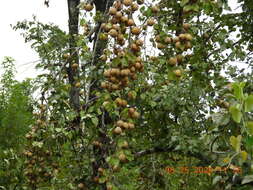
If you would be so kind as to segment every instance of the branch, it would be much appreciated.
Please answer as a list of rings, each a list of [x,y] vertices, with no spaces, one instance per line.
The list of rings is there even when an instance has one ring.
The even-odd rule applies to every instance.
[[[215,136],[215,138],[212,142],[210,146],[210,149],[211,153],[220,154],[226,154],[230,152],[230,151],[223,152],[219,151],[217,151],[213,150],[213,146],[216,141],[219,137],[218,135],[216,138]]]
[[[166,152],[173,151],[175,147],[169,147],[163,148],[159,147],[155,147],[150,149],[140,151],[135,153],[134,155],[136,158],[150,154],[157,153],[161,153]]]
[[[199,153],[195,153],[188,151],[189,152],[184,152],[180,150],[175,150],[176,146],[174,145],[172,146],[163,148],[159,147],[155,147],[150,149],[144,150],[137,152],[134,154],[135,158],[139,158],[139,157],[151,154],[158,153],[171,152],[180,154],[192,157],[194,157],[200,160],[204,164],[208,164],[212,162],[212,160],[208,157],[198,152]]]

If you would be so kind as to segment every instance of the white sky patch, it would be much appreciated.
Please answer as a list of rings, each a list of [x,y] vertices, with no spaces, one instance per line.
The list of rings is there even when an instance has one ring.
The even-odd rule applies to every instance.
[[[36,64],[34,61],[39,60],[39,58],[35,51],[31,49],[30,44],[26,44],[23,37],[19,33],[18,31],[14,31],[9,24],[15,25],[19,21],[23,21],[24,19],[31,20],[33,15],[37,16],[37,20],[46,23],[50,22],[55,24],[59,26],[63,30],[67,31],[68,17],[67,0],[51,0],[49,8],[44,5],[44,0],[27,0],[23,1],[17,0],[9,0],[1,2],[0,11],[1,24],[0,37],[0,43],[1,41],[0,50],[0,61],[2,61],[5,56],[9,56],[15,59],[15,63],[17,71],[18,71],[16,79],[21,80],[28,77],[35,77],[37,73],[34,68]],[[1,73],[1,67],[0,69],[0,75]]]

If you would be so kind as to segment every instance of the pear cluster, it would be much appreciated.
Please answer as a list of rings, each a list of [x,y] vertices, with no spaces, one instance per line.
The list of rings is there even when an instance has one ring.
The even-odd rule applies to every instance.
[[[138,26],[133,16],[134,12],[138,11],[143,2],[142,0],[135,1],[131,0],[124,0],[120,1],[118,0],[114,2],[113,6],[109,8],[109,18],[107,22],[102,24],[101,27],[102,31],[99,36],[100,40],[110,40],[111,48],[106,48],[100,58],[102,62],[109,66],[104,71],[103,75],[105,80],[101,84],[101,88],[111,93],[116,92],[117,96],[112,103],[116,105],[116,109],[120,111],[120,117],[113,123],[112,134],[117,141],[123,138],[122,135],[126,134],[126,132],[135,129],[135,120],[141,116],[137,109],[129,104],[130,100],[134,100],[136,95],[135,91],[131,90],[132,82],[138,79],[138,73],[143,72],[144,70],[144,65],[141,56],[141,51],[144,45],[144,41],[140,38],[143,31],[143,26]],[[123,163],[128,161],[127,156],[124,151],[130,147],[126,139],[122,142],[117,144],[115,156]],[[119,171],[119,166],[113,165],[115,166],[110,166],[113,172]],[[100,168],[98,173],[103,176],[104,169]],[[94,141],[99,148],[101,145],[98,141]],[[112,187],[108,182],[107,189],[111,189]],[[153,21],[151,19],[148,24],[151,26]],[[122,116],[124,111],[124,117]]]
[[[144,72],[144,65],[141,56],[141,49],[145,43],[139,37],[142,32],[142,28],[136,25],[135,21],[132,17],[132,14],[139,9],[139,5],[143,3],[142,1],[135,2],[131,0],[124,0],[122,1],[116,1],[111,8],[110,6],[109,12],[110,18],[107,23],[102,24],[103,33],[99,36],[103,39],[107,39],[109,36],[113,41],[113,51],[110,56],[110,60],[108,61],[109,58],[106,52],[101,56],[101,60],[110,64],[110,61],[116,63],[112,66],[104,71],[104,76],[106,80],[100,84],[102,88],[108,90],[109,92],[116,91],[120,91],[122,92],[125,88],[130,86],[130,81],[137,80],[137,72]],[[119,109],[123,109],[125,108],[129,109],[129,119],[138,119],[140,114],[133,108],[130,108],[126,99],[118,97],[114,101]],[[125,121],[121,120],[116,121],[115,126],[113,132],[116,136],[122,134],[124,130],[128,129],[132,129],[136,126],[131,122]],[[128,92],[128,97],[130,97],[132,93]],[[126,40],[128,43],[126,46]],[[128,60],[125,63],[124,60]]]
[[[52,155],[53,155],[51,151],[46,148],[43,143],[43,139],[46,134],[46,130],[45,129],[46,123],[43,118],[43,114],[46,110],[45,104],[40,106],[41,113],[36,113],[35,116],[37,119],[36,123],[31,129],[31,131],[26,134],[26,138],[28,142],[28,145],[26,149],[23,153],[26,159],[25,164],[24,174],[26,177],[28,186],[35,188],[39,186],[39,184],[47,182],[52,179],[53,175],[54,172],[58,171],[58,164],[53,162]]]

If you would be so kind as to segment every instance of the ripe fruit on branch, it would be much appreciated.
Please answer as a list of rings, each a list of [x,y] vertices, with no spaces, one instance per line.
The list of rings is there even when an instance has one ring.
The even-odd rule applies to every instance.
[[[186,31],[190,29],[189,28],[192,26],[188,23],[184,23],[183,26],[183,27]]]
[[[128,21],[128,18],[126,16],[122,16],[120,20],[121,20],[122,23],[124,23]]]
[[[77,69],[78,68],[78,64],[76,63],[75,63],[71,65],[72,70],[73,69]]]
[[[185,34],[181,34],[180,33],[179,38],[181,41],[186,40],[186,35]]]
[[[123,4],[126,6],[130,6],[133,2],[132,0],[123,0]]]
[[[117,9],[114,7],[110,7],[109,12],[110,15],[115,15],[117,13]]]
[[[84,187],[85,187],[83,183],[79,183],[78,186],[79,189],[84,189]]]
[[[164,41],[166,44],[170,44],[172,41],[172,40],[170,37],[166,37],[164,40]]]
[[[147,25],[149,26],[153,26],[155,24],[155,20],[151,18],[147,20]]]
[[[173,57],[169,59],[169,63],[171,66],[175,66],[177,63],[177,58]]]
[[[125,40],[124,39],[124,35],[123,34],[118,34],[117,39],[119,41]]]
[[[131,115],[134,114],[135,110],[134,108],[129,108],[128,112],[130,116]]]
[[[179,53],[176,57],[178,63],[182,63],[184,58],[184,56],[180,54]]]
[[[140,62],[136,62],[134,66],[137,70],[140,70],[142,66]]]
[[[120,153],[120,155],[118,157],[121,162],[126,162],[127,160],[126,155],[124,153]]]
[[[140,47],[136,44],[134,43],[130,45],[131,50],[134,52],[139,52],[140,51]]]
[[[116,98],[115,102],[118,106],[125,107],[127,106],[127,101],[120,98]]]
[[[110,70],[105,70],[104,73],[104,77],[110,77],[111,73],[110,75]]]
[[[137,39],[135,43],[139,46],[143,46],[144,42],[140,39],[138,39],[138,41]]]
[[[122,144],[122,148],[128,148],[129,146],[127,141],[124,141]]]
[[[127,129],[129,128],[129,126],[127,122],[124,122],[122,126],[122,128]]]
[[[116,122],[116,126],[119,127],[123,127],[124,121],[120,120]]]
[[[119,85],[116,84],[112,84],[111,89],[114,90],[119,90],[120,89]]]
[[[132,34],[137,35],[139,35],[141,33],[141,29],[138,27],[133,27],[131,30]]]
[[[141,64],[142,60],[141,57],[137,57],[135,61],[138,62],[140,62]]]
[[[94,8],[92,4],[88,3],[84,5],[84,10],[89,11],[90,11]]]
[[[193,40],[193,38],[191,34],[188,33],[186,34],[185,35],[186,40],[191,41]]]
[[[130,26],[134,26],[135,24],[134,20],[132,19],[128,19],[127,21],[127,25]]]
[[[122,17],[123,15],[119,10],[117,13],[116,11],[115,18],[119,18],[118,19]]]
[[[105,25],[103,28],[106,32],[109,32],[112,27],[112,25],[108,23],[106,24]]]
[[[119,107],[121,104],[122,99],[120,98],[116,98],[115,102]]]
[[[116,68],[112,68],[110,71],[110,75],[119,75],[120,70]]]
[[[118,165],[114,165],[112,168],[112,169],[114,172],[118,172],[120,169]]]
[[[121,76],[128,76],[130,74],[130,70],[128,69],[124,69],[122,70],[121,71]]]
[[[161,42],[161,38],[160,35],[156,35],[155,38],[156,43],[157,42]]]
[[[114,29],[117,31],[120,31],[120,26],[116,24],[113,24],[112,27]]]
[[[113,189],[112,185],[107,185],[106,188],[106,190],[112,190]]]
[[[103,55],[100,56],[101,61],[106,61],[107,60],[107,56],[103,54]]]
[[[130,69],[131,72],[134,73],[136,72],[136,70],[134,66],[133,65]]]
[[[144,3],[144,0],[137,0],[137,2],[140,6],[141,5]]]
[[[175,43],[175,46],[177,49],[181,49],[182,45],[180,41],[179,41]]]
[[[97,147],[101,147],[103,145],[98,141],[93,141],[93,143],[92,144]]]
[[[141,116],[140,115],[136,110],[131,116],[133,117],[131,118],[137,119]]]
[[[64,55],[63,53],[63,58],[66,59],[67,59],[71,56],[69,54],[65,53]]]
[[[106,89],[107,87],[107,83],[106,82],[102,82],[101,84],[101,88]]]
[[[152,13],[158,13],[160,9],[159,8],[158,6],[152,6],[151,9]]]
[[[175,43],[180,41],[179,37],[175,37],[174,39],[173,37],[173,42]]]
[[[34,137],[32,135],[28,134],[27,134],[24,136],[28,139],[32,139]]]
[[[131,99],[135,99],[134,93],[130,91],[129,93],[128,91],[128,98]]]
[[[81,84],[80,82],[77,82],[75,85],[76,88],[80,88]]]
[[[113,37],[115,37],[119,34],[118,33],[115,29],[111,29],[108,34]]]
[[[187,41],[185,45],[185,48],[188,49],[192,48],[192,45],[190,41]]]
[[[138,10],[139,7],[138,4],[134,3],[131,5],[131,9],[133,12]]]
[[[120,19],[115,17],[113,17],[108,21],[112,24],[116,24],[120,22]]]
[[[163,49],[167,47],[165,45],[161,43],[157,43],[157,48],[159,49]]]
[[[96,175],[93,179],[93,180],[95,183],[99,183],[99,177],[97,176]]]
[[[127,105],[127,101],[126,100],[122,100],[121,102],[121,106],[124,107],[128,106]]]
[[[122,129],[119,127],[117,127],[113,130],[114,134],[118,134],[118,135],[122,133]]]
[[[39,119],[37,121],[38,126],[39,125],[43,124],[43,121]]]
[[[117,10],[121,10],[122,9],[122,5],[121,1],[115,1],[114,6]]]
[[[174,70],[173,72],[177,77],[181,77],[182,75],[182,71],[179,69]]]
[[[99,169],[98,167],[98,172],[102,174],[104,173],[104,169],[100,167]]]

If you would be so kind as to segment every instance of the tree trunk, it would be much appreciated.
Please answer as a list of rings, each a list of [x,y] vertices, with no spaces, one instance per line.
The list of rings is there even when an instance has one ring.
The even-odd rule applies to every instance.
[[[109,146],[110,140],[107,136],[107,130],[106,125],[110,123],[111,121],[109,114],[104,109],[103,114],[99,116],[99,122],[98,126],[100,130],[99,129],[99,134],[98,138],[99,142],[101,142],[103,146],[102,147],[98,147],[94,146],[93,149],[94,155],[96,159],[93,163],[93,177],[99,176],[98,175],[98,168],[101,167],[107,167],[106,162],[106,157],[108,156],[109,152]],[[103,54],[103,50],[105,49],[107,45],[106,41],[99,40],[99,34],[101,30],[101,26],[102,22],[101,21],[98,23],[98,27],[96,31],[95,30],[93,49],[93,56],[92,63],[90,63],[96,67],[96,71],[100,70],[101,65],[99,65],[99,57]],[[96,7],[96,11],[98,11],[105,15],[110,7],[111,7],[114,1],[115,0],[101,0],[95,0],[94,3]],[[89,99],[94,99],[96,95],[93,93],[97,90],[99,90],[99,83],[98,79],[100,78],[98,72],[93,73],[91,84],[93,84],[92,85],[89,90],[91,95],[90,95]],[[106,185],[102,183],[101,188],[104,190],[106,190]]]
[[[69,49],[70,57],[68,61],[69,61],[69,67],[67,68],[68,78],[71,85],[70,94],[70,104],[73,109],[77,112],[81,111],[80,110],[80,105],[79,88],[75,86],[76,82],[78,82],[77,79],[79,79],[79,70],[77,69],[72,69],[71,65],[75,64],[79,64],[79,58],[76,40],[76,36],[78,35],[79,12],[79,8],[77,6],[79,5],[80,1],[81,0],[68,0],[68,4],[69,22]],[[77,119],[76,123],[78,124],[80,119]]]

